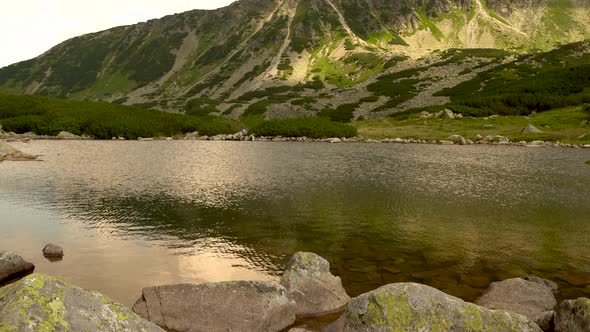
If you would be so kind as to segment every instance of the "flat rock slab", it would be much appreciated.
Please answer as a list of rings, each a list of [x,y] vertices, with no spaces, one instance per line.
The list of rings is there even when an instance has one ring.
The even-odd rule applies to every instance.
[[[566,300],[561,303],[556,310],[555,321],[555,332],[585,332],[590,331],[590,299],[586,298],[579,298],[575,300]]]
[[[0,285],[7,283],[17,278],[25,276],[33,272],[35,267],[33,264],[26,261],[20,256],[10,251],[0,251]]]
[[[298,318],[323,316],[334,313],[342,312],[350,301],[350,299],[343,287],[340,278],[331,274],[329,262],[323,258],[313,253],[301,252],[297,252],[290,260],[280,282],[287,290],[290,298],[294,300],[296,304],[296,314]]]
[[[23,161],[36,160],[37,157],[20,151],[11,146],[10,144],[0,141],[0,162],[5,161]]]
[[[0,331],[17,331],[21,332],[46,331],[80,331],[95,332],[99,331],[130,332],[164,332],[161,328],[143,319],[127,308],[114,302],[98,292],[87,291],[49,276],[38,274],[33,274],[0,289]]]
[[[554,295],[552,286],[545,282],[539,280],[529,281],[519,278],[514,278],[492,283],[482,296],[475,301],[476,304],[491,309],[498,309],[505,310],[521,314],[534,320],[543,330],[548,331],[553,329],[553,323],[554,309],[557,303]]]
[[[506,331],[517,332],[540,332],[541,330],[533,321],[526,317],[518,314],[500,310],[490,310],[462,300],[425,285],[413,283],[397,283],[387,285],[352,299],[345,312],[345,320],[344,331],[487,331],[502,332]]]
[[[266,281],[233,281],[229,282],[194,284],[180,284],[143,288],[142,296],[133,307],[134,312],[167,330],[182,332],[183,331],[281,331],[295,322],[295,303],[287,297],[287,290],[281,285]]]

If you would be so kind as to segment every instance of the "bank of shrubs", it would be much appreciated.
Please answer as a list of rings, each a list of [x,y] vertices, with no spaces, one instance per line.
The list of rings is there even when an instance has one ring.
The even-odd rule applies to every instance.
[[[356,128],[348,124],[334,122],[322,117],[305,117],[303,118],[271,120],[260,123],[250,130],[258,136],[273,136],[296,137],[321,138],[336,137],[352,137],[357,135]]]
[[[62,131],[67,131],[79,135],[87,135],[102,139],[108,139],[121,136],[131,139],[139,137],[172,136],[195,131],[205,135],[212,135],[238,132],[241,128],[237,122],[217,117],[200,117],[166,113],[155,110],[105,103],[87,102],[57,99],[35,96],[20,96],[0,94],[0,123],[5,131],[12,131],[18,133],[33,132],[39,135],[55,135]]]

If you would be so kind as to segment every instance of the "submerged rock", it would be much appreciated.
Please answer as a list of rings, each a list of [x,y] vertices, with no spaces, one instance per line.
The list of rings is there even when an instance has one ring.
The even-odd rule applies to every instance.
[[[20,256],[10,251],[0,251],[0,285],[4,284],[19,277],[32,273],[35,267],[33,264],[26,261]]]
[[[490,310],[451,296],[429,286],[413,283],[398,283],[384,286],[354,298],[348,306],[345,313],[345,324],[344,331],[490,331],[501,332],[505,331],[524,332],[530,331],[541,332],[540,328],[530,319],[521,315],[500,310]]]
[[[45,257],[56,258],[60,258],[64,256],[63,249],[63,248],[57,245],[53,244],[47,244],[43,249],[43,254]]]
[[[555,332],[581,332],[590,331],[590,299],[586,298],[579,298],[575,300],[566,300],[561,303],[556,310],[555,321]]]
[[[313,253],[303,252],[298,252],[291,258],[283,275],[280,283],[287,289],[289,298],[293,299],[296,304],[296,313],[297,317],[317,317],[343,311],[350,300],[350,299],[343,287],[340,278],[331,274],[329,262],[323,258]]]
[[[125,307],[114,302],[98,292],[87,291],[52,277],[40,274],[33,274],[13,284],[0,288],[0,317],[0,330],[25,332],[42,331],[140,331],[163,332],[161,328],[141,318]]]
[[[535,276],[527,276],[522,279],[532,282],[540,284],[546,287],[551,290],[553,294],[557,294],[559,292],[559,288],[557,284],[555,282]]]
[[[143,288],[142,296],[133,307],[134,312],[167,330],[180,331],[280,331],[291,325],[295,320],[295,304],[287,296],[287,290],[282,286],[272,282],[262,281],[233,281],[229,282],[194,284],[180,284]]]
[[[21,161],[36,160],[37,157],[20,151],[11,146],[10,144],[0,141],[0,162],[5,161]]]
[[[476,304],[491,309],[497,309],[506,310],[524,315],[530,318],[545,331],[551,330],[553,326],[554,309],[557,303],[554,295],[552,289],[545,284],[529,281],[519,278],[515,278],[492,283],[482,296],[475,301]]]

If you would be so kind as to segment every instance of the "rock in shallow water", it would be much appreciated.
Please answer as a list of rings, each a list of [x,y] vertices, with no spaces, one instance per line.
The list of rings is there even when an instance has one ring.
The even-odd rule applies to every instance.
[[[548,331],[553,329],[553,321],[554,309],[557,303],[551,288],[545,283],[541,283],[529,281],[519,278],[514,278],[492,283],[482,296],[475,301],[476,304],[491,309],[498,309],[505,310],[521,314],[530,318],[538,324],[543,330]]]
[[[63,250],[60,246],[53,244],[48,244],[44,247],[43,251],[43,255],[46,257],[53,258],[60,258],[64,256]]]
[[[281,331],[295,322],[295,304],[287,296],[287,290],[282,286],[272,282],[262,281],[232,281],[228,282],[193,284],[180,284],[143,288],[142,296],[133,307],[134,312],[168,330],[177,331]]]
[[[21,332],[46,331],[86,331],[90,332],[99,331],[137,331],[164,332],[161,328],[141,318],[125,307],[112,301],[100,293],[87,291],[46,275],[33,274],[13,284],[0,288],[0,331],[17,331]]]
[[[303,252],[298,252],[288,262],[286,270],[281,279],[281,284],[287,289],[290,298],[294,300],[297,308],[296,311],[297,317],[317,317],[343,311],[350,300],[350,299],[343,287],[340,278],[331,274],[329,262],[323,258],[313,253]]]
[[[524,332],[530,331],[539,332],[542,331],[533,321],[522,315],[499,310],[490,310],[451,296],[429,286],[413,283],[398,283],[387,285],[352,299],[345,312],[345,324],[344,331],[490,331],[501,332],[505,331]]]
[[[26,261],[20,256],[10,251],[0,251],[0,285],[4,284],[12,280],[26,275],[32,273],[35,267],[33,264]]]
[[[555,321],[555,332],[583,332],[590,331],[590,299],[586,298],[579,298],[575,300],[566,300],[561,303],[556,310]]]

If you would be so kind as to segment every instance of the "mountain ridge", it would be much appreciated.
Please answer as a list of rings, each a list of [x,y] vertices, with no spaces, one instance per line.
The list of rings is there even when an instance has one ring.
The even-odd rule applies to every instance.
[[[133,25],[119,27],[70,39],[36,58],[0,69],[0,90],[6,92],[36,94],[66,98],[104,101],[152,107],[169,111],[195,110],[237,118],[265,101],[277,110],[264,115],[312,115],[326,108],[350,104],[351,98],[341,96],[344,89],[361,98],[369,98],[366,88],[387,71],[422,67],[442,59],[440,50],[471,48],[492,48],[508,50],[516,54],[538,50],[547,50],[561,44],[590,38],[590,3],[580,0],[486,0],[272,0],[241,0],[219,10],[195,10]],[[287,89],[296,89],[301,98],[323,99],[322,94],[330,96],[329,102],[319,101],[315,109],[303,100],[294,105],[295,97],[279,102],[269,102],[269,95],[276,95],[275,89],[281,86],[288,95]],[[453,83],[452,75],[465,70],[481,70],[481,60],[454,71],[444,66],[447,77],[443,83],[433,82],[444,88]],[[389,102],[390,111],[400,107],[381,97],[372,103],[378,108]],[[365,116],[376,115],[359,111]]]

